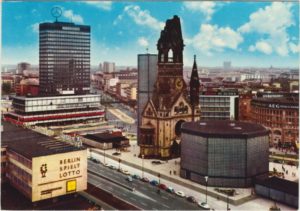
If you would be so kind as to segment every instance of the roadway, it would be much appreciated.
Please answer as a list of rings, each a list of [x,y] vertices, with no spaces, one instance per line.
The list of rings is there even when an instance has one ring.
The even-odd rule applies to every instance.
[[[96,164],[90,161],[89,160],[88,165],[89,171],[96,173],[122,184],[136,189],[132,191],[108,180],[90,173],[88,175],[88,182],[99,187],[104,189],[110,192],[116,196],[142,209],[147,210],[198,210],[200,209],[197,205],[187,201],[185,198],[181,198],[175,195],[176,194],[171,194],[163,190],[162,189],[159,195],[157,192],[157,187],[153,186],[148,183],[145,183],[139,180],[133,179],[133,182],[126,181],[127,176],[117,171],[104,166],[101,164]]]

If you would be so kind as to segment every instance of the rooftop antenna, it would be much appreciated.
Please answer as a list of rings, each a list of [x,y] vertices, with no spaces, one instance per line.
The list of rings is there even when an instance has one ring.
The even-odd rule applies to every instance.
[[[60,7],[56,6],[52,8],[51,11],[52,16],[56,19],[55,22],[57,22],[57,20],[62,14],[62,9]]]

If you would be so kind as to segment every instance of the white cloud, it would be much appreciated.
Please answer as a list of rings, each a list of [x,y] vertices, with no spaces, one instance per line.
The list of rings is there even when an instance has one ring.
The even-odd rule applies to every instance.
[[[143,47],[148,47],[149,45],[149,44],[148,40],[144,37],[140,37],[138,40],[138,44]]]
[[[205,54],[210,55],[211,55],[213,51],[217,51],[220,52],[224,50],[226,48],[233,49],[235,50],[242,41],[243,43],[243,38],[240,34],[229,27],[219,27],[216,25],[206,24],[202,24],[200,28],[200,32],[195,36],[191,39],[189,39],[185,40],[187,45],[191,45],[198,50]]]
[[[115,20],[114,19],[113,25],[117,25],[123,18],[123,16],[121,13],[120,16],[119,14]]]
[[[291,4],[289,3],[275,2],[270,5],[260,9],[250,15],[250,20],[239,28],[238,31],[242,33],[257,33],[268,37],[263,41],[265,47],[268,45],[278,54],[282,56],[287,56],[289,52],[288,44],[289,40],[289,36],[286,30],[291,26],[294,25],[292,12],[291,11]],[[269,54],[270,50],[262,47],[260,41],[255,44],[255,49],[263,52]],[[248,48],[250,49],[255,50],[252,48]]]
[[[299,42],[298,45],[294,43],[290,42],[289,45],[289,47],[292,53],[299,53],[300,51],[300,46]]]
[[[142,9],[138,6],[130,5],[131,6],[127,6],[124,8],[124,12],[128,14],[133,19],[136,24],[146,26],[150,28],[158,31],[162,30],[165,24],[164,23],[159,21],[153,17],[151,15],[149,11],[147,10],[140,10]]]
[[[82,17],[80,15],[74,14],[72,10],[67,10],[63,11],[63,16],[71,21],[79,24],[83,24],[83,22],[84,22]]]
[[[266,54],[271,54],[273,50],[271,45],[269,45],[269,43],[264,41],[260,41],[256,43],[254,47],[252,44],[249,48],[249,51],[253,52],[257,50],[258,51],[262,52]]]
[[[212,1],[204,1],[200,2],[194,1],[196,2],[184,2],[184,6],[188,9],[195,12],[201,12],[206,17],[206,21],[212,20],[211,19],[211,18],[215,11],[216,3]]]
[[[110,1],[99,1],[101,2],[97,1],[84,1],[86,2],[82,2],[84,3],[95,7],[103,10],[107,10],[107,11],[111,10],[112,6],[112,2]]]
[[[39,23],[35,23],[31,25],[31,28],[34,33],[38,33],[39,31]]]

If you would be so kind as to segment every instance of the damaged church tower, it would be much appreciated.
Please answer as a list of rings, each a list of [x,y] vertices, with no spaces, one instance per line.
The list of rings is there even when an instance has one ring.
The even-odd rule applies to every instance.
[[[139,129],[139,136],[140,156],[147,158],[152,158],[167,159],[180,156],[180,147],[181,123],[200,120],[199,93],[199,85],[196,83],[193,89],[192,95],[188,98],[188,88],[183,78],[183,53],[184,45],[182,36],[180,20],[178,16],[174,16],[173,19],[167,20],[164,30],[161,31],[161,35],[157,43],[158,55],[158,74],[156,82],[154,86],[154,90],[152,98],[147,102],[142,113],[142,123]],[[199,75],[193,77],[193,72],[192,76],[196,81]],[[193,69],[194,72],[198,70]]]

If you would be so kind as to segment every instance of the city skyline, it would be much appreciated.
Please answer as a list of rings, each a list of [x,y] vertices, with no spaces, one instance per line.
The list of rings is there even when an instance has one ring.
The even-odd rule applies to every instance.
[[[200,66],[221,66],[224,61],[232,61],[233,66],[245,66],[268,67],[272,65],[276,67],[297,67],[299,55],[299,6],[296,2],[292,3],[271,2],[257,3],[249,2],[245,3],[231,2],[222,3],[218,2],[163,2],[159,3],[139,2],[106,2],[48,2],[44,3],[34,2],[3,2],[2,15],[3,22],[2,29],[2,64],[15,64],[23,61],[38,65],[38,23],[55,21],[50,12],[52,7],[59,6],[63,9],[63,14],[58,20],[91,26],[91,65],[96,65],[104,61],[114,61],[118,65],[137,66],[137,54],[144,53],[148,47],[150,53],[156,53],[156,39],[159,35],[164,25],[164,20],[177,15],[181,18],[183,35],[185,45],[184,54],[184,66],[192,66],[193,55],[197,53],[197,61]],[[274,13],[278,14],[275,18]]]

